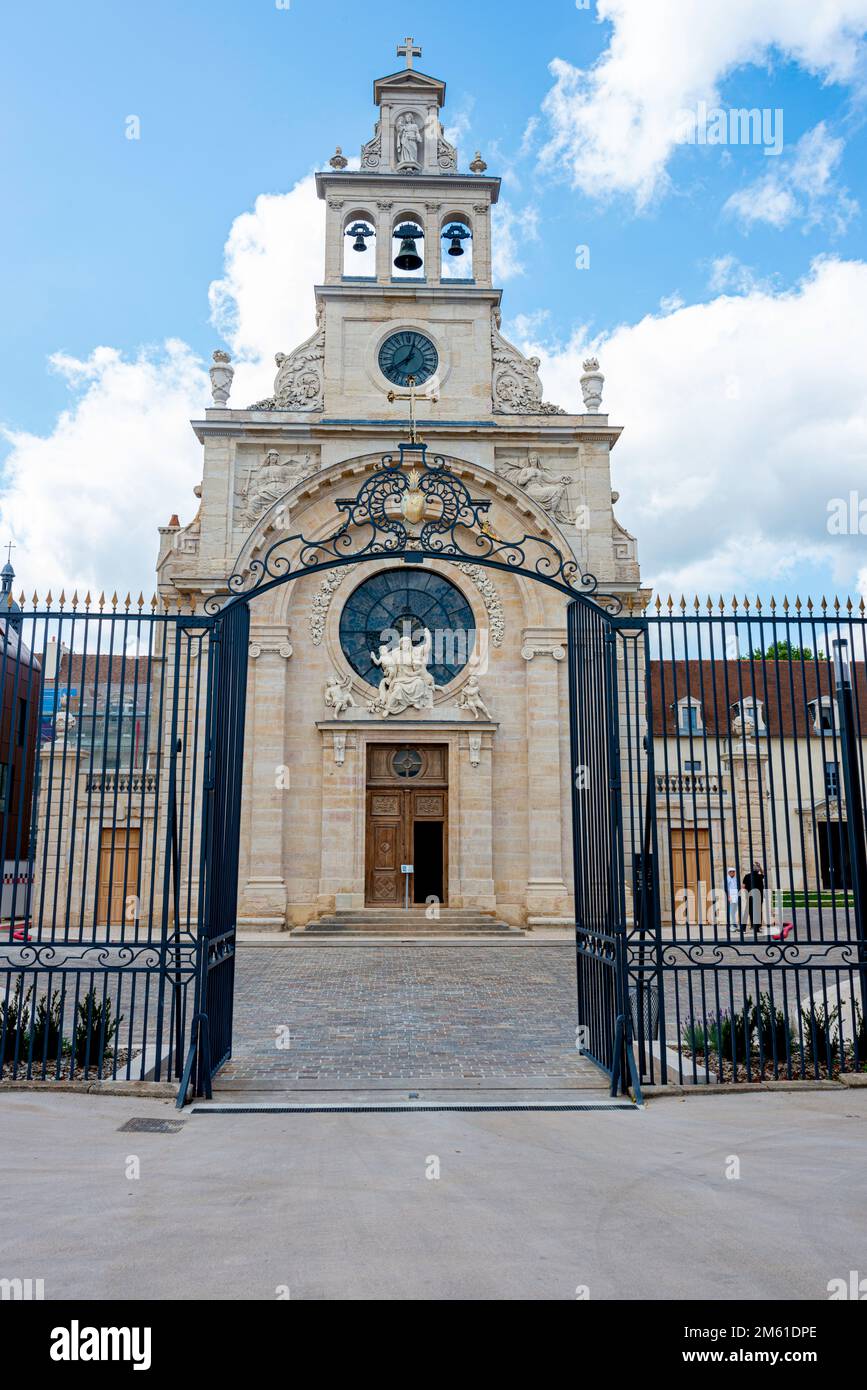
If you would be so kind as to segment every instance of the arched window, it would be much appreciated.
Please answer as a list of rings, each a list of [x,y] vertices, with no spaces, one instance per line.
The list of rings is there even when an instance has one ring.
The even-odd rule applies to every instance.
[[[375,221],[364,211],[356,211],[345,218],[344,231],[343,278],[376,278],[376,240]]]
[[[442,226],[441,241],[441,280],[470,280],[474,279],[472,229],[464,217],[457,215],[445,219]]]
[[[425,263],[426,259],[422,221],[414,214],[410,213],[401,216],[394,222],[392,256],[392,275],[396,278],[424,279],[425,275]]]

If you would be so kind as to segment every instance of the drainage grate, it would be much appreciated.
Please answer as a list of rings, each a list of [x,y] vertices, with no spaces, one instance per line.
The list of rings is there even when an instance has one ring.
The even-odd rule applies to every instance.
[[[183,1129],[185,1122],[181,1120],[169,1119],[148,1118],[133,1118],[129,1120],[119,1128],[118,1132],[132,1132],[174,1134]]]
[[[190,1108],[193,1114],[351,1114],[374,1113],[387,1114],[410,1113],[505,1113],[618,1111],[624,1113],[635,1113],[641,1108],[628,1101],[605,1102],[563,1103],[555,1102],[502,1103],[494,1102],[441,1103],[436,1102],[401,1104],[390,1103],[324,1104],[268,1104],[196,1103]]]

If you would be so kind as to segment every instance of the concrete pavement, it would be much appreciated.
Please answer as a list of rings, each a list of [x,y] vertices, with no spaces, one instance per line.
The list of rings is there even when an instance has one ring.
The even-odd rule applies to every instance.
[[[0,1095],[0,1161],[4,1177],[0,1209],[0,1277],[44,1278],[47,1297],[273,1300],[286,1285],[294,1299],[573,1299],[578,1286],[588,1286],[591,1298],[826,1299],[828,1281],[857,1269],[867,1276],[867,1219],[863,1157],[867,1135],[867,1093],[823,1092],[655,1099],[645,1110],[566,1113],[225,1115],[185,1114],[179,1133],[119,1132],[129,1118],[176,1119],[170,1104],[146,1100],[23,1093]],[[727,1178],[737,1158],[741,1177]]]

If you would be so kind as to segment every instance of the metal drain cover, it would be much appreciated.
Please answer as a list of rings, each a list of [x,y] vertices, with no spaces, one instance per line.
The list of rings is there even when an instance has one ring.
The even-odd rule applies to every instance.
[[[183,1129],[185,1124],[184,1120],[168,1119],[147,1118],[133,1118],[129,1120],[119,1128],[118,1132],[135,1132],[173,1134]]]

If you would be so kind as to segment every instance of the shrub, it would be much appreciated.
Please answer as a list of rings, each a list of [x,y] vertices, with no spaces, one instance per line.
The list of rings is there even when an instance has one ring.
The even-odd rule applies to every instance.
[[[815,1068],[823,1064],[830,1069],[835,1053],[839,1052],[839,1030],[837,1026],[839,1015],[839,1005],[830,1010],[824,1005],[812,1004],[810,1009],[803,1009],[801,1015],[804,1038],[804,1057],[812,1059]]]
[[[81,1066],[101,1067],[104,1061],[110,1061],[114,1055],[113,1042],[123,1015],[113,1021],[111,999],[106,996],[103,1000],[97,1000],[96,991],[92,988],[77,1007],[77,1019],[75,1031],[74,1054],[76,1063]]]
[[[28,1029],[30,1014],[29,1004],[32,993],[32,986],[22,998],[22,978],[19,974],[14,993],[0,1004],[0,1063],[15,1060],[16,1054],[19,1059],[27,1057]]]
[[[32,1035],[32,1053],[34,1060],[49,1060],[59,1058],[62,1042],[62,1010],[59,991],[55,991],[51,996],[50,1000],[45,996],[40,997],[36,1007]]]

